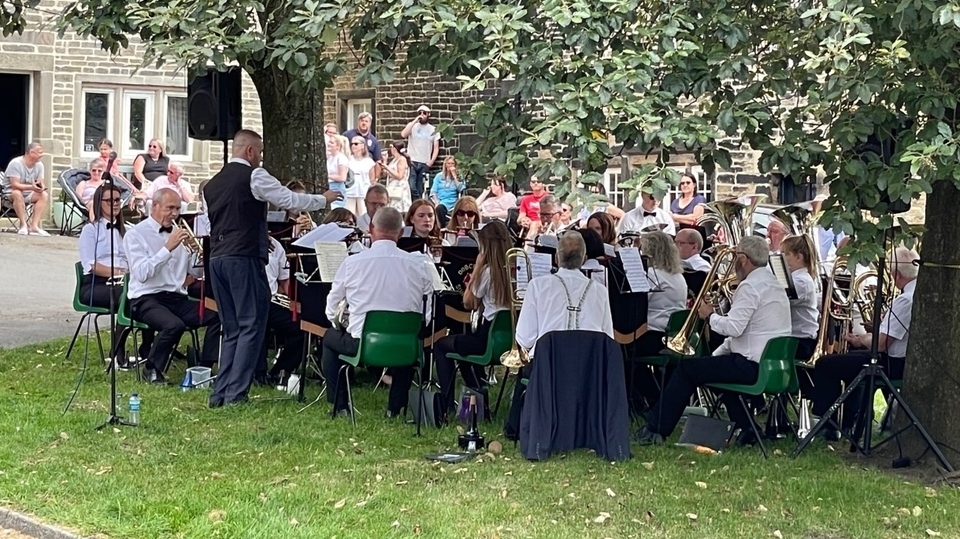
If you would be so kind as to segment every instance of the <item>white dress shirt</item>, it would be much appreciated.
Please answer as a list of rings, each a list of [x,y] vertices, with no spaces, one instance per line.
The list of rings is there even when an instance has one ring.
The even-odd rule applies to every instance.
[[[529,282],[524,297],[524,301],[517,321],[516,336],[517,343],[522,347],[530,350],[530,356],[534,357],[536,341],[542,336],[551,331],[574,329],[602,332],[613,338],[612,318],[607,289],[594,282],[584,297],[584,290],[590,281],[581,271],[561,268],[555,274],[538,277]],[[579,312],[569,311],[568,306],[576,306],[581,297],[584,298]],[[567,292],[569,292],[570,302],[568,303]],[[576,320],[570,321],[572,315]]]
[[[290,272],[285,251],[279,241],[272,237],[269,237],[270,242],[273,246],[273,250],[268,253],[268,262],[265,268],[272,296],[278,293],[278,282],[281,281],[289,280],[290,276]]]
[[[262,167],[255,167],[251,176],[251,193],[255,199],[272,204],[280,209],[304,211],[315,211],[326,208],[326,199],[321,195],[302,194],[296,193],[285,187],[274,177]],[[233,158],[228,162],[239,163],[251,166],[249,162],[241,158]]]
[[[791,335],[789,300],[782,286],[771,271],[764,266],[751,272],[736,288],[729,313],[725,317],[715,313],[709,317],[710,329],[728,337],[713,355],[740,354],[752,361],[758,362],[767,343],[772,338]]]
[[[473,293],[483,303],[483,311],[482,316],[487,321],[492,321],[497,312],[508,310],[511,307],[507,305],[499,305],[495,303],[491,286],[490,270],[487,266],[482,272],[480,278],[476,281],[471,281],[470,286]]]
[[[161,292],[174,292],[186,295],[187,291],[184,283],[188,273],[198,277],[201,269],[193,268],[193,254],[181,244],[169,252],[165,246],[170,233],[159,233],[161,225],[151,217],[142,221],[127,232],[124,238],[124,247],[129,265],[130,275],[128,297],[132,299]]]
[[[433,282],[422,253],[408,253],[398,248],[395,242],[388,240],[377,240],[367,250],[348,257],[337,270],[327,301],[325,313],[329,320],[333,320],[340,301],[346,297],[349,313],[348,333],[355,338],[361,338],[366,313],[371,311],[424,312],[424,295],[433,293]]]
[[[706,260],[698,253],[685,260],[682,260],[683,267],[695,272],[709,272],[712,267],[711,263]]]
[[[123,239],[116,229],[107,229],[106,226],[108,222],[105,218],[93,223],[88,223],[82,228],[79,240],[79,252],[84,274],[89,274],[93,272],[93,267],[95,262],[107,267],[111,267],[111,242],[113,246],[113,268],[126,271],[128,265],[123,244]]]
[[[144,192],[148,198],[152,199],[155,192],[161,189],[171,189],[178,193],[183,202],[193,202],[194,195],[190,184],[185,180],[182,177],[175,182],[170,181],[167,175],[162,175],[153,180]]]
[[[890,309],[881,321],[879,332],[889,337],[887,348],[887,356],[901,358],[906,357],[912,313],[913,300],[916,280],[912,280],[904,286],[902,293],[894,299]]]
[[[652,331],[665,332],[670,316],[673,312],[685,309],[688,290],[687,285],[682,272],[674,274],[661,270],[657,270],[651,266],[647,271],[647,276],[652,289],[648,296],[648,305],[647,322],[648,330]]]
[[[792,272],[792,278],[798,298],[790,301],[792,330],[791,336],[799,338],[816,338],[819,330],[819,324],[820,294],[812,278],[806,269],[800,268]]]
[[[357,219],[357,228],[359,228],[363,234],[368,234],[372,218],[369,213],[366,213],[358,218]]]
[[[642,206],[638,206],[624,215],[619,224],[618,229],[618,233],[633,232],[640,232],[647,227],[658,224],[667,224],[663,232],[671,236],[676,235],[676,230],[674,222],[668,211],[658,207],[649,212],[643,209]],[[646,213],[651,213],[654,215],[643,215]]]

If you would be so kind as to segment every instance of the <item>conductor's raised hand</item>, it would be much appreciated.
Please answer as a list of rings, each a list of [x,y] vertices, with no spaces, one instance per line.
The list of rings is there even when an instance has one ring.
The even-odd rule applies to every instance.
[[[341,192],[333,190],[327,190],[323,195],[327,202],[329,204],[335,201],[344,199]]]

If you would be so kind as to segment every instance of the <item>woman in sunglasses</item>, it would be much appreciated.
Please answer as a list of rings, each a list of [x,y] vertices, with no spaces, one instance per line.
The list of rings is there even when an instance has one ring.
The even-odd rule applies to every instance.
[[[95,222],[96,218],[95,213],[94,196],[98,189],[104,184],[103,175],[105,170],[106,162],[100,158],[96,158],[89,165],[89,171],[90,175],[89,179],[79,182],[74,189],[77,195],[86,206],[88,213],[88,218],[90,222]]]
[[[707,202],[705,198],[697,193],[697,184],[695,176],[689,172],[685,172],[681,178],[679,185],[680,192],[680,196],[672,201],[670,207],[670,212],[674,222],[678,228],[695,228],[697,225],[697,221],[703,214],[703,205]]]
[[[459,199],[453,207],[450,218],[443,232],[446,242],[454,246],[457,242],[451,238],[466,235],[469,230],[473,230],[479,228],[480,216],[479,208],[474,197],[468,196]]]
[[[167,173],[170,161],[169,157],[164,154],[163,144],[157,139],[153,139],[149,141],[147,152],[137,156],[133,162],[134,174],[132,181],[134,187],[141,190],[145,190],[153,180]]]

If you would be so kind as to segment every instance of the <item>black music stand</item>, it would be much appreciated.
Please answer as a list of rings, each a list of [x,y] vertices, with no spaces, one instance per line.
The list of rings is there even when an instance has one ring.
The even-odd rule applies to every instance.
[[[874,320],[869,361],[806,436],[790,456],[795,459],[828,424],[840,427],[833,418],[837,411],[858,388],[862,388],[862,400],[859,414],[852,433],[839,429],[841,435],[851,443],[850,452],[858,451],[865,456],[870,456],[873,451],[911,428],[915,428],[930,449],[948,472],[954,472],[953,468],[935,442],[912,411],[899,391],[895,388],[879,363],[878,343],[880,331],[880,316],[883,304],[883,291],[885,268],[885,256],[889,238],[892,234],[892,229],[887,229],[884,233],[882,250],[878,260],[877,281],[873,308]],[[874,444],[872,438],[874,416],[873,397],[875,390],[886,388],[892,398],[910,419],[910,423],[882,440]]]

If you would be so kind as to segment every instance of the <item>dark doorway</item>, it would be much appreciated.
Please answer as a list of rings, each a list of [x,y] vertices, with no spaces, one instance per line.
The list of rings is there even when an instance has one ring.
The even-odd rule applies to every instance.
[[[0,171],[4,170],[11,159],[23,154],[28,143],[27,138],[29,94],[29,84],[30,76],[25,74],[18,74],[0,73],[0,102],[4,106],[0,106]]]

